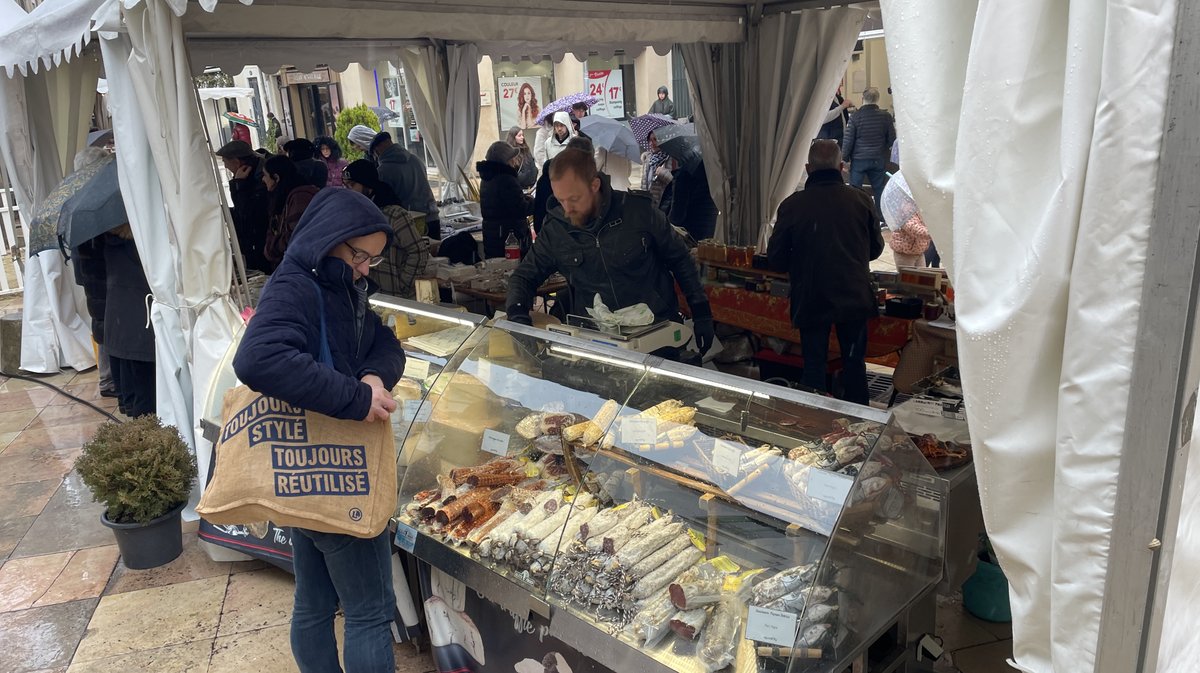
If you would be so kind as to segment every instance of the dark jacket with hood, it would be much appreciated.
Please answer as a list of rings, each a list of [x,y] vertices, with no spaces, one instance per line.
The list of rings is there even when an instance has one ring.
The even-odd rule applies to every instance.
[[[232,364],[239,379],[254,390],[316,412],[343,419],[362,420],[371,408],[372,389],[359,379],[368,374],[377,374],[390,390],[403,374],[405,356],[395,335],[366,304],[366,297],[376,286],[365,278],[356,285],[350,265],[328,254],[348,239],[384,231],[391,240],[391,227],[387,219],[369,199],[348,189],[326,188],[313,201],[301,221],[282,262],[265,287],[257,311],[249,324]],[[334,366],[320,364],[320,312],[323,304],[327,339]]]
[[[505,242],[510,232],[515,234],[521,245],[522,254],[527,252],[532,242],[528,222],[533,204],[524,194],[519,184],[517,170],[508,164],[491,161],[481,161],[476,164],[476,169],[480,176],[480,204],[483,223],[483,239],[485,258],[503,257],[505,253]]]
[[[391,188],[404,208],[415,213],[426,213],[427,235],[440,239],[440,223],[440,211],[428,181],[427,171],[423,161],[398,144],[394,144],[378,158],[377,167],[379,178]]]
[[[808,177],[804,190],[791,195],[781,204],[768,249],[768,261],[770,270],[789,273],[792,324],[801,328],[869,319],[878,316],[876,298],[872,290],[869,264],[883,252],[884,244],[871,198],[866,192],[845,185],[840,170],[818,170]]]
[[[607,176],[601,175],[600,202],[597,216],[583,227],[574,227],[556,200],[550,199],[549,211],[538,238],[509,281],[506,312],[515,319],[527,318],[538,288],[555,271],[562,273],[569,283],[574,311],[579,312],[594,304],[594,298],[598,293],[610,309],[615,310],[641,303],[647,304],[659,321],[678,319],[678,302],[674,286],[677,281],[696,320],[711,319],[712,313],[695,264],[683,239],[667,222],[662,213],[653,207],[647,194],[612,191]]]
[[[649,111],[650,114],[662,114],[667,116],[674,117],[675,107],[669,96],[669,95],[660,101],[657,96]],[[660,86],[657,93],[663,94],[669,94],[668,89],[664,86]]]
[[[884,111],[876,104],[869,104],[861,107],[850,117],[845,129],[842,145],[843,159],[851,163],[857,160],[872,160],[887,161],[890,156],[891,147],[896,139],[896,134],[894,121],[890,114]]]
[[[256,157],[251,160],[255,167],[247,178],[240,179],[234,178],[229,180],[231,199],[233,207],[231,213],[241,252],[245,259],[247,268],[269,273],[274,266],[265,257],[264,250],[270,219],[270,195],[262,180],[262,160]]]
[[[146,298],[151,293],[135,243],[127,226],[118,229],[123,231],[122,235],[111,233],[104,235],[104,262],[106,278],[106,289],[103,342],[109,355],[121,359],[148,362],[155,362],[154,332],[148,323],[147,303]]]

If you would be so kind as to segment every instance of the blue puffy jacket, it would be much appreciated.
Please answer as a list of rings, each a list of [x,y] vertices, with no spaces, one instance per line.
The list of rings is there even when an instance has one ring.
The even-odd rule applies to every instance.
[[[314,198],[298,225],[281,264],[269,281],[233,361],[237,377],[253,390],[304,408],[337,418],[359,420],[368,416],[373,390],[359,379],[368,374],[377,374],[390,390],[403,374],[405,357],[399,341],[372,310],[361,305],[349,264],[328,254],[347,239],[384,231],[391,242],[392,231],[386,216],[366,197],[347,189],[325,188]],[[320,311],[322,303],[333,369],[320,363]],[[377,287],[369,281],[369,293]],[[317,301],[318,287],[323,301]]]

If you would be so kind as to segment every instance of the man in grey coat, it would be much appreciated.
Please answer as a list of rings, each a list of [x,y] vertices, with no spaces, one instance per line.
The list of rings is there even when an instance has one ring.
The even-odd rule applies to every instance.
[[[429,184],[425,165],[420,159],[399,145],[394,143],[390,134],[385,131],[376,135],[369,148],[370,153],[376,158],[379,179],[390,187],[406,210],[419,213],[426,213],[427,236],[434,239],[441,239],[441,231],[439,207]]]
[[[870,182],[876,205],[876,218],[880,218],[880,199],[887,180],[886,166],[892,145],[896,139],[895,125],[892,116],[878,107],[879,91],[869,87],[863,94],[864,105],[850,117],[842,140],[842,159],[850,164],[849,184],[860,189],[866,177]]]

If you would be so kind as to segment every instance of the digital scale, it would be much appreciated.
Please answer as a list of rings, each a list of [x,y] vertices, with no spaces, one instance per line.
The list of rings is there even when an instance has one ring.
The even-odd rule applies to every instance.
[[[645,326],[619,327],[609,330],[601,327],[588,317],[569,315],[567,323],[546,325],[547,330],[604,345],[647,354],[665,347],[682,347],[690,341],[694,331],[686,325],[674,322],[664,321]]]

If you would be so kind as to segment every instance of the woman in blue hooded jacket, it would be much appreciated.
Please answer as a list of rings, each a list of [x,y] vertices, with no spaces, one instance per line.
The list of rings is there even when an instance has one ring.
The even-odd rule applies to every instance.
[[[233,366],[239,379],[255,391],[335,418],[385,423],[397,406],[390,392],[403,373],[405,357],[399,341],[367,304],[367,296],[377,288],[368,276],[390,242],[391,228],[387,218],[367,197],[346,189],[326,188],[314,198],[298,224],[282,262],[268,283],[235,357]],[[391,673],[394,669],[390,626],[396,606],[391,577],[390,541],[387,531],[371,539],[294,528],[292,537],[296,583],[291,631],[292,650],[301,673],[341,672],[334,632],[334,616],[340,603],[346,618],[344,656],[346,673]],[[325,325],[327,354],[320,343],[322,321]]]

